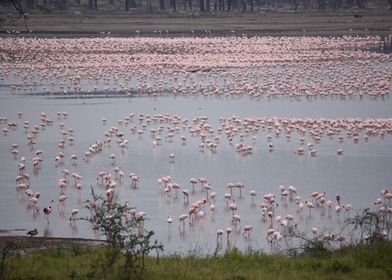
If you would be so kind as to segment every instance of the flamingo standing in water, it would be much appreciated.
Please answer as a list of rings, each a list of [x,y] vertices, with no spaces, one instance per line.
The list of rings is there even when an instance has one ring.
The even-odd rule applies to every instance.
[[[183,192],[184,198],[184,204],[188,204],[189,202],[189,191],[185,189],[181,192]]]
[[[109,157],[112,161],[112,165],[116,165],[115,164],[116,155],[114,154],[110,154]]]
[[[237,224],[240,224],[241,220],[241,217],[238,215],[233,215],[232,218],[232,222],[235,227],[236,228],[237,228]]]
[[[185,221],[188,217],[188,215],[187,214],[183,214],[179,216],[179,221],[180,223],[179,228],[181,232],[181,223],[183,228],[182,229],[183,233],[185,230]]]
[[[217,239],[216,237],[217,245],[219,246],[222,240],[222,236],[224,232],[222,229],[218,229],[220,230],[217,230]]]
[[[211,204],[210,207],[210,213],[212,220],[215,216],[215,211],[216,207],[215,204]]]
[[[195,184],[199,183],[198,182],[196,178],[192,178],[191,177],[190,182],[192,185],[192,192],[196,191],[194,189]]]
[[[211,192],[210,196],[211,202],[211,203],[215,204],[215,201],[217,193],[215,192]]]
[[[314,237],[314,239],[316,239],[318,234],[318,230],[317,227],[312,227],[311,230]]]
[[[305,203],[307,207],[309,210],[309,214],[311,217],[311,209],[316,207],[314,205],[314,204],[308,201],[305,201]]]
[[[227,238],[227,242],[229,242],[231,233],[232,232],[232,228],[231,227],[227,227],[226,230]]]
[[[59,203],[59,207],[60,206],[64,207],[65,200],[69,197],[65,195],[60,195],[58,199]]]
[[[77,216],[79,212],[79,210],[75,208],[76,209],[72,209],[71,211],[71,215],[69,219],[71,223],[75,223],[77,219]]]
[[[241,198],[242,196],[242,190],[241,192],[242,188],[245,188],[244,184],[240,182],[237,182],[235,185],[235,187],[239,189],[240,195]]]
[[[226,186],[226,188],[230,189],[230,195],[234,194],[232,193],[233,191],[234,186],[235,188],[235,184],[233,183],[227,183]]]
[[[135,175],[137,174],[131,173],[127,176],[129,176],[131,180],[131,187],[135,189],[137,188],[137,183],[139,180],[139,176]]]
[[[232,210],[232,215],[234,215],[236,210],[238,209],[238,207],[234,202],[235,202],[233,198],[233,201],[229,206],[229,209]]]
[[[329,211],[333,208],[332,207],[333,204],[331,200],[328,200],[326,203],[327,206]]]
[[[175,155],[176,154],[172,153],[169,155],[170,161],[170,163],[174,163],[175,161]]]
[[[70,162],[75,165],[76,163],[76,161],[78,158],[76,154],[72,154],[70,158]]]
[[[229,205],[229,201],[232,200],[232,195],[228,193],[226,193],[225,195],[224,193],[224,198],[226,202],[226,206],[228,207]]]
[[[29,199],[29,202],[30,200],[33,204],[36,211],[35,215],[39,210],[39,202],[40,194],[38,191],[34,196]]]
[[[377,207],[379,210],[381,203],[382,205],[382,199],[380,198],[378,198],[374,200],[373,203],[373,204],[378,206]]]
[[[51,205],[48,206],[43,209],[44,214],[45,214],[48,224],[49,222],[49,216],[52,212],[52,210],[53,210]]]
[[[350,212],[353,208],[352,204],[347,204],[344,206],[345,212],[346,213],[347,213],[348,218],[350,216]]]
[[[336,196],[335,197],[338,204],[338,206],[340,206],[341,196],[340,194],[336,194]]]
[[[244,236],[245,235],[247,235],[247,238],[250,238],[250,234],[253,229],[253,226],[249,225],[245,225],[243,229]]]
[[[169,233],[171,230],[171,225],[173,221],[171,217],[169,215],[166,220],[168,225],[168,227]]]
[[[254,196],[255,198],[257,194],[255,190],[251,190],[249,193],[251,197],[252,201],[252,205],[254,202]]]

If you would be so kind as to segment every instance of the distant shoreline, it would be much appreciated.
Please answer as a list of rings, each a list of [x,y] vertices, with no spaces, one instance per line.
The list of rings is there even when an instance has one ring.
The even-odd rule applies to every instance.
[[[295,13],[291,11],[233,14],[220,14],[205,16],[197,16],[181,14],[171,15],[160,15],[148,14],[144,15],[126,14],[81,14],[77,13],[61,14],[56,13],[31,15],[28,20],[28,25],[32,32],[26,31],[23,19],[0,27],[0,36],[59,37],[73,38],[78,37],[127,37],[148,36],[161,37],[194,36],[201,37],[212,36],[339,36],[350,35],[354,36],[377,35],[392,35],[392,11],[364,9],[364,10],[339,11],[335,13],[330,12],[303,11]]]

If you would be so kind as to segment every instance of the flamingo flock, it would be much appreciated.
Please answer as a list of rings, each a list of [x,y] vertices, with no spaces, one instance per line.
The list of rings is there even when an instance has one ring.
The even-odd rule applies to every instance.
[[[68,124],[76,117],[66,111],[50,112],[36,112],[34,118],[27,118],[25,112],[18,110],[12,115],[0,116],[1,140],[16,139],[1,156],[10,160],[16,170],[15,180],[17,197],[21,200],[33,222],[32,228],[39,229],[41,219],[45,227],[44,236],[59,220],[67,221],[73,233],[78,234],[79,218],[84,215],[82,201],[89,199],[87,190],[91,187],[110,201],[116,197],[123,201],[147,192],[153,204],[130,208],[126,201],[127,213],[137,218],[139,230],[143,230],[146,222],[152,226],[163,223],[168,234],[184,239],[191,238],[206,229],[210,239],[215,241],[218,248],[235,245],[238,240],[248,244],[261,237],[274,248],[282,248],[291,229],[301,228],[316,238],[323,238],[343,244],[349,232],[337,228],[359,210],[349,196],[312,186],[310,194],[304,187],[289,183],[265,187],[261,181],[264,174],[260,171],[260,185],[253,185],[229,173],[225,182],[207,178],[183,164],[183,149],[204,157],[216,158],[229,154],[235,158],[246,161],[280,153],[287,158],[315,161],[326,155],[336,162],[353,154],[347,147],[371,145],[372,140],[389,143],[392,132],[392,118],[303,118],[257,115],[253,116],[223,115],[216,119],[201,114],[189,117],[166,113],[125,113],[114,122],[108,110],[92,125],[100,131],[99,137],[89,137],[88,142],[79,142],[78,137],[82,132]],[[0,79],[11,96],[44,95],[51,97],[100,96],[148,97],[175,96],[210,96],[218,98],[250,98],[255,100],[287,98],[297,100],[317,98],[326,99],[330,98],[387,99],[391,90],[391,55],[371,51],[378,46],[375,37],[307,38],[281,38],[265,37],[243,38],[108,38],[89,39],[49,39],[5,38],[0,43]],[[136,169],[138,158],[132,158],[136,145],[152,152],[169,151],[163,156],[162,169],[145,171]],[[389,187],[382,186],[381,197],[375,196],[368,204],[388,219],[392,212],[392,194]],[[337,222],[331,231],[313,222],[319,219]],[[51,179],[45,183],[54,188],[48,193],[37,181],[46,176]],[[168,171],[183,168],[183,172],[191,175],[185,180]],[[326,149],[325,143],[334,143],[335,150]],[[48,143],[45,139],[48,135],[56,140]],[[392,233],[385,229],[385,236],[390,238]],[[30,236],[43,232],[36,230]]]
[[[339,144],[347,138],[355,145],[360,141],[366,142],[373,137],[385,138],[392,134],[392,119],[326,119],[262,117],[250,117],[242,119],[238,116],[220,117],[216,128],[212,126],[206,116],[195,117],[191,120],[175,115],[164,114],[160,115],[130,114],[117,121],[119,127],[112,126],[108,128],[106,122],[102,126],[102,138],[92,141],[85,152],[81,152],[88,160],[71,151],[73,141],[69,141],[69,132],[76,133],[72,128],[67,129],[64,120],[51,121],[47,114],[42,112],[39,116],[41,124],[30,128],[37,131],[32,138],[38,142],[40,132],[53,129],[57,122],[61,145],[57,145],[58,152],[47,156],[44,150],[36,149],[29,139],[31,131],[23,131],[27,141],[12,144],[9,150],[10,156],[16,163],[17,174],[15,178],[17,192],[23,192],[28,199],[34,218],[42,211],[49,227],[51,214],[56,209],[60,214],[69,211],[69,219],[71,228],[76,229],[80,209],[67,210],[66,204],[70,197],[76,197],[80,200],[83,176],[83,167],[98,161],[106,160],[108,169],[99,171],[94,179],[88,181],[95,181],[94,187],[102,190],[108,200],[120,195],[122,186],[127,183],[131,189],[137,192],[139,188],[147,188],[143,185],[139,186],[139,181],[143,181],[135,172],[129,171],[127,180],[125,175],[127,171],[115,161],[117,156],[111,152],[115,149],[122,150],[127,149],[122,144],[130,141],[145,141],[145,135],[141,139],[137,131],[151,131],[148,137],[152,143],[159,137],[165,140],[158,145],[167,145],[178,142],[181,146],[183,137],[197,140],[194,149],[202,154],[206,151],[200,148],[199,142],[206,148],[212,143],[217,144],[216,149],[209,149],[212,154],[219,154],[218,147],[223,144],[232,146],[233,152],[246,158],[250,156],[237,148],[241,145],[247,146],[246,141],[252,148],[254,157],[259,153],[256,141],[261,141],[258,133],[263,132],[268,134],[262,146],[266,152],[273,153],[266,144],[283,135],[288,139],[297,142],[302,151],[296,150],[289,152],[300,157],[309,152],[309,159],[315,156],[311,153],[322,141],[330,141],[335,137]],[[187,235],[187,228],[202,227],[205,219],[215,222],[217,213],[224,211],[227,216],[227,223],[216,230],[216,241],[219,248],[223,246],[223,236],[226,231],[226,244],[230,245],[233,237],[242,236],[247,243],[251,241],[253,233],[262,234],[263,231],[257,223],[252,224],[248,218],[245,224],[241,212],[244,200],[248,200],[250,205],[258,206],[266,240],[275,248],[280,248],[288,228],[300,226],[305,218],[334,215],[342,222],[349,217],[355,207],[339,194],[327,194],[328,190],[314,192],[300,196],[300,188],[292,185],[286,186],[282,184],[276,187],[277,193],[267,193],[261,196],[255,189],[251,189],[242,182],[223,182],[219,187],[204,177],[193,177],[185,182],[176,182],[169,174],[157,178],[158,189],[166,203],[174,203],[182,193],[185,213],[172,213],[169,217],[165,215],[169,233],[173,223],[178,223],[178,230],[183,235]],[[38,187],[31,184],[29,175],[25,169],[32,169],[35,176],[39,176],[46,164],[53,165],[62,175],[57,182],[59,194],[56,200],[52,197],[46,199],[49,203],[41,210],[40,201],[45,194],[41,195]],[[383,189],[382,198],[377,198],[372,202],[379,212],[389,215],[392,210],[392,193],[387,189]],[[144,220],[148,213],[130,208],[129,214],[138,218],[140,228],[144,228]],[[31,159],[22,156],[18,162],[19,150],[24,144],[31,152]],[[334,241],[343,242],[344,234],[330,232],[328,236]],[[317,239],[320,233],[317,227],[311,227],[309,230]],[[168,157],[169,164],[174,164],[172,153]],[[306,146],[305,139],[313,139]],[[64,158],[69,155],[69,161],[59,160]],[[68,192],[70,188],[74,189],[73,193]],[[286,213],[288,208],[292,212]]]
[[[1,53],[0,60],[2,67],[0,74],[0,80],[14,79],[19,83],[10,85],[10,91],[19,94],[38,94],[67,96],[80,95],[114,95],[128,97],[137,95],[154,96],[169,95],[231,97],[245,96],[256,99],[265,98],[279,98],[286,96],[293,98],[361,98],[366,97],[373,99],[387,97],[391,89],[390,55],[372,51],[377,50],[379,43],[377,37],[346,37],[334,38],[312,37],[284,38],[273,37],[187,38],[107,38],[78,39],[6,38],[0,42],[0,49],[8,50]]]

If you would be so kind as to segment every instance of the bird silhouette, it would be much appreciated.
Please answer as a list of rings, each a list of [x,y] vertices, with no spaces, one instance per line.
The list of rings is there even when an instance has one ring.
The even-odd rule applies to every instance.
[[[35,227],[34,229],[27,232],[27,236],[28,235],[31,237],[38,234],[38,231]]]

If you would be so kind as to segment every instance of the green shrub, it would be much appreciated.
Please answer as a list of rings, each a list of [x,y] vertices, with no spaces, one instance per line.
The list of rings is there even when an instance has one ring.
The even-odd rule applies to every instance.
[[[328,273],[350,273],[352,272],[354,268],[353,267],[352,261],[349,260],[345,258],[341,258],[337,259],[333,258],[333,259],[328,260],[327,264],[326,262],[325,271]]]
[[[137,215],[129,214],[130,207],[120,204],[117,197],[114,197],[106,199],[101,196],[95,194],[93,188],[91,190],[92,200],[86,201],[86,208],[90,210],[91,218],[83,218],[91,223],[94,229],[100,231],[105,235],[107,242],[107,249],[104,253],[104,258],[97,263],[106,270],[102,272],[107,273],[106,277],[112,277],[116,267],[122,263],[122,277],[129,278],[134,274],[143,273],[145,268],[145,258],[151,252],[155,250],[157,255],[163,250],[163,246],[156,241],[151,244],[151,239],[154,234],[154,231],[147,231],[140,226],[143,222],[144,217],[138,217]]]

